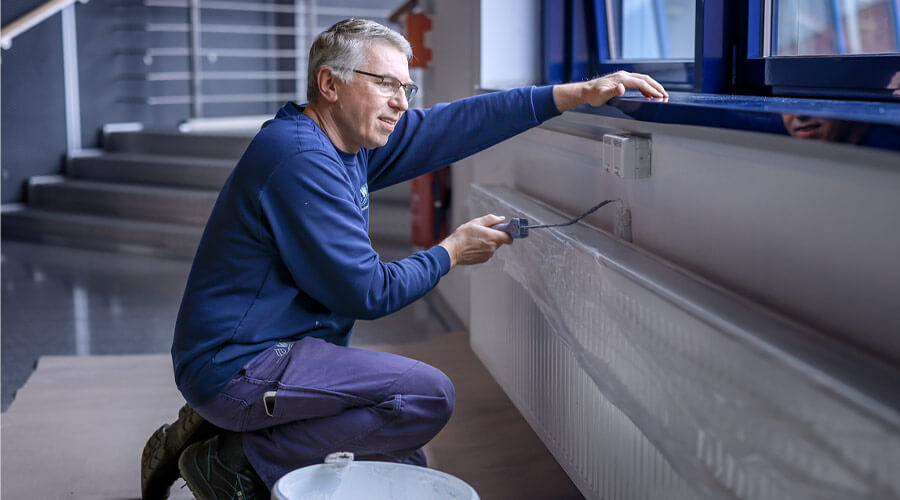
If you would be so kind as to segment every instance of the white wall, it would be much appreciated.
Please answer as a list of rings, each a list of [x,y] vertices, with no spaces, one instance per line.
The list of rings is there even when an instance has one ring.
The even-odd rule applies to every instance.
[[[725,287],[809,325],[895,359],[900,359],[900,315],[895,313],[900,279],[900,233],[896,219],[900,211],[900,155],[844,145],[818,143],[771,135],[697,127],[638,122],[570,113],[457,164],[453,172],[453,227],[478,214],[469,214],[465,204],[470,183],[505,183],[574,215],[605,198],[622,198],[632,210],[633,243]],[[477,15],[485,13],[477,0],[438,2],[435,17],[435,90],[429,95],[438,101],[469,95],[481,61],[469,52],[479,44]],[[636,132],[652,136],[653,171],[650,178],[630,182],[601,173],[598,140],[603,131]],[[477,270],[459,268],[443,279],[439,289],[456,313],[468,324],[468,274]],[[587,220],[601,228],[612,230],[611,210],[601,211]]]
[[[541,38],[540,27],[540,0],[481,0],[480,5],[480,65],[479,84],[481,88],[496,89],[511,88],[538,83],[541,77],[539,54]]]
[[[450,101],[474,95],[478,80],[479,56],[479,22],[480,16],[478,0],[460,0],[452,2],[438,1],[433,3],[433,29],[427,37],[433,52],[433,63],[426,82],[427,105]],[[470,158],[455,163],[452,170],[452,197],[450,230],[468,220],[468,209],[465,203],[465,197],[474,175],[474,159]],[[464,269],[458,269],[442,278],[438,289],[458,317],[467,325],[469,316],[469,279]]]
[[[528,132],[476,156],[473,183],[503,182],[574,215],[604,199],[622,198],[632,211],[633,243],[640,247],[801,322],[900,360],[900,316],[896,312],[900,274],[900,234],[896,217],[900,212],[900,161],[896,154],[769,135],[575,115],[556,118],[582,128],[586,135],[601,132],[593,127],[649,134],[652,138],[653,171],[648,179],[624,180],[600,171],[596,140],[539,128]],[[612,210],[600,211],[587,221],[612,232]],[[551,120],[546,127],[560,125]]]

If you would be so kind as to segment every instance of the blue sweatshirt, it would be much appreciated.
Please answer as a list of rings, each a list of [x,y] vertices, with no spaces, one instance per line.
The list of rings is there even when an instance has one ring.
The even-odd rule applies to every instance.
[[[312,336],[340,345],[347,345],[355,319],[374,319],[394,312],[426,294],[451,267],[448,252],[439,245],[396,262],[382,263],[368,238],[369,193],[429,172],[484,149],[558,114],[550,86],[524,88],[472,97],[426,110],[411,109],[402,116],[385,146],[352,154],[338,150],[316,123],[295,103],[286,104],[256,135],[221,190],[196,253],[176,323],[172,353],[177,385],[188,402],[196,407],[210,400],[257,354],[276,343]]]

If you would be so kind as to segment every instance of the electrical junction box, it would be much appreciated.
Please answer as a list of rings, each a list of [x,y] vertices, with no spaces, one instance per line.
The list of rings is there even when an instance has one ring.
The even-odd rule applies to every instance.
[[[603,134],[603,167],[605,171],[622,178],[633,179],[649,177],[651,164],[651,147],[650,138],[628,135]]]

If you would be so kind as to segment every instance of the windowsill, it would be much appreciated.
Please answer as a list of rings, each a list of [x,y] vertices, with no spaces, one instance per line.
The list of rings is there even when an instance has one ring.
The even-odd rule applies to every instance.
[[[613,99],[605,106],[596,107],[585,105],[574,108],[570,112],[655,123],[699,126],[766,133],[784,136],[789,136],[783,115],[792,115],[817,118],[818,127],[810,126],[811,130],[801,130],[794,134],[799,138],[824,140],[829,142],[844,143],[890,151],[900,151],[900,102],[857,101],[807,98],[752,96],[669,91],[671,97],[667,100],[642,97],[637,91],[629,91],[625,96]],[[493,92],[499,89],[478,89],[482,92]]]
[[[571,110],[580,113],[660,123],[701,126],[768,133],[788,136],[785,115],[808,117],[799,122],[793,122],[793,126],[801,125],[792,136],[840,142],[900,152],[900,102],[855,101],[714,94],[671,92],[668,100],[646,98],[634,91],[620,98],[614,98],[606,106],[594,107],[585,105]]]

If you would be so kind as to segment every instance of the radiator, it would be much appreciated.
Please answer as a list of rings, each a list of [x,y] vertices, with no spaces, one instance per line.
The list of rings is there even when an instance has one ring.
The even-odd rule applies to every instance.
[[[471,343],[475,352],[583,494],[590,499],[719,499],[900,498],[900,375],[898,369],[828,339],[589,225],[578,224],[564,228],[532,231],[529,237],[501,249],[489,263],[471,270]],[[559,222],[567,217],[517,191],[502,186],[473,186],[469,203],[474,216],[489,213],[528,218],[532,224]]]

